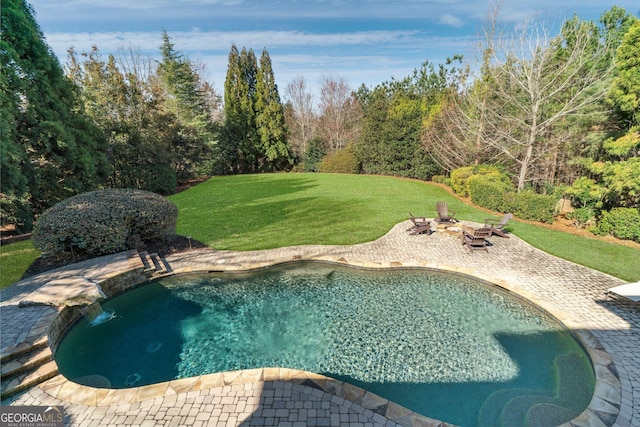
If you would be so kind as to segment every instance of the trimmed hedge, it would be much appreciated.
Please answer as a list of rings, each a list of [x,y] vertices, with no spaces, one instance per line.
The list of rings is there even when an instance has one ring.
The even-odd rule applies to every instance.
[[[452,170],[450,176],[450,186],[453,191],[457,194],[463,197],[469,197],[470,195],[469,187],[467,182],[470,177],[474,174],[473,170],[474,166],[469,166]]]
[[[612,235],[619,239],[632,240],[640,243],[640,210],[633,208],[615,208],[610,211],[603,211],[597,226],[591,229],[593,233],[605,235]]]
[[[61,201],[43,213],[36,222],[33,233],[33,241],[36,248],[46,256],[57,256],[69,253],[75,255],[84,254],[96,256],[114,253],[131,248],[139,241],[160,240],[175,234],[178,211],[177,207],[163,197],[147,191],[130,189],[106,189],[81,194]]]
[[[515,191],[512,186],[492,176],[474,175],[468,179],[471,201],[476,205],[499,212],[511,212],[518,218],[548,223],[552,223],[555,217],[557,200],[555,196],[537,194],[531,191],[523,191],[519,193]]]
[[[468,180],[468,185],[471,201],[475,204],[499,212],[509,212],[511,209],[506,209],[504,196],[506,193],[513,192],[513,188],[510,184],[491,176],[481,175],[473,175]]]
[[[519,193],[513,191],[508,193],[504,194],[505,204],[502,212],[511,212],[517,217],[522,219],[548,223],[553,223],[556,212],[556,207],[558,200],[555,196],[538,194],[531,191],[523,191]]]

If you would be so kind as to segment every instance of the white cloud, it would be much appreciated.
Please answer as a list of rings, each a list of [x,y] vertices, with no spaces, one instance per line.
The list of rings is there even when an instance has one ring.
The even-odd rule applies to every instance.
[[[450,14],[444,14],[439,18],[438,22],[442,24],[448,25],[452,27],[459,28],[463,26],[464,25],[462,20]]]
[[[228,51],[234,42],[238,47],[246,46],[254,49],[286,47],[290,48],[346,46],[377,46],[389,44],[408,44],[425,42],[424,37],[417,31],[368,31],[348,33],[336,33],[322,34],[297,31],[265,31],[231,32],[203,31],[197,28],[192,31],[167,32],[179,51]],[[161,43],[161,32],[127,32],[111,31],[109,32],[55,32],[46,34],[47,42],[56,53],[65,51],[72,46],[78,51],[88,50],[95,44],[101,51],[110,52],[133,44],[144,51],[158,50]]]

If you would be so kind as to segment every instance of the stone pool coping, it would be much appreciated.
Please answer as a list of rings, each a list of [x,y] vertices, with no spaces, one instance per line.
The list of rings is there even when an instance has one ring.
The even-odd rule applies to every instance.
[[[461,247],[460,241],[442,233],[428,235],[408,236],[408,221],[395,226],[386,235],[375,241],[351,246],[333,246],[313,245],[244,252],[218,251],[207,249],[175,254],[166,258],[176,274],[217,271],[232,272],[248,271],[285,263],[304,261],[320,261],[365,268],[422,268],[442,270],[470,276],[499,286],[532,302],[562,322],[578,336],[591,356],[596,376],[595,393],[588,408],[568,425],[585,426],[627,425],[639,422],[637,403],[634,399],[638,386],[637,372],[626,368],[638,352],[617,352],[617,345],[627,340],[622,336],[610,338],[601,324],[620,329],[613,332],[637,332],[634,321],[639,317],[633,307],[614,301],[607,307],[599,300],[608,288],[625,282],[618,279],[552,256],[533,248],[513,235],[508,239],[493,237],[489,253],[469,253]],[[152,399],[161,395],[170,395],[219,386],[269,381],[288,381],[311,386],[366,407],[371,406],[381,415],[402,425],[445,425],[413,413],[373,394],[344,383],[315,374],[279,368],[261,369],[209,375],[124,390],[97,389],[75,384],[60,375],[38,386],[48,395],[67,403],[95,406]],[[113,285],[108,294],[112,295],[122,290],[116,285],[118,277],[139,274],[141,266],[131,254],[120,254],[93,261],[92,267],[77,265],[18,283],[16,295],[2,302],[2,310],[36,291],[44,283],[65,278],[82,276],[93,282]],[[41,321],[37,333],[26,333],[33,338],[43,332]],[[50,320],[57,317],[50,311],[44,317]],[[618,377],[626,374],[625,388]],[[6,316],[1,316],[4,332]],[[6,353],[7,347],[3,341],[2,352]]]

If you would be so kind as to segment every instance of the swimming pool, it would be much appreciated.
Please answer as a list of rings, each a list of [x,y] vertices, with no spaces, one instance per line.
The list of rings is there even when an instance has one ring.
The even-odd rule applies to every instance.
[[[55,357],[63,376],[86,385],[121,388],[216,372],[271,366],[280,366],[316,372],[358,385],[424,415],[460,425],[556,425],[574,418],[588,405],[594,390],[594,374],[588,356],[570,333],[548,316],[504,291],[469,278],[425,270],[374,271],[315,264],[301,264],[275,268],[251,274],[220,274],[172,277],[153,282],[104,303],[103,308],[116,314],[112,320],[92,327],[84,319],[62,339]]]

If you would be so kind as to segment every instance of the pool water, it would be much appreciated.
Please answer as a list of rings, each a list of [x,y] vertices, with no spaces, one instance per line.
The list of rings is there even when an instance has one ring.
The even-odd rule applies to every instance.
[[[588,405],[594,390],[594,374],[588,356],[573,336],[554,320],[501,289],[464,277],[424,270],[373,271],[314,264],[298,264],[250,274],[218,274],[164,278],[117,297],[102,305],[114,317],[105,323],[92,325],[86,318],[69,332],[60,344],[55,357],[62,374],[76,382],[99,387],[123,388],[223,371],[277,366],[316,372],[355,384],[426,416],[462,426],[526,425],[555,426],[578,416]]]

